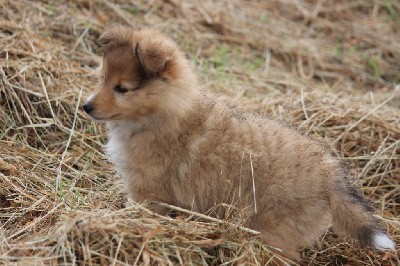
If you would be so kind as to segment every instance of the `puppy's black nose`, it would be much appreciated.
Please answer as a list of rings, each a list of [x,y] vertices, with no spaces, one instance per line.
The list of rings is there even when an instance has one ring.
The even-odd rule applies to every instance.
[[[84,111],[89,114],[90,113],[92,112],[94,108],[93,107],[90,102],[86,102],[83,106]]]

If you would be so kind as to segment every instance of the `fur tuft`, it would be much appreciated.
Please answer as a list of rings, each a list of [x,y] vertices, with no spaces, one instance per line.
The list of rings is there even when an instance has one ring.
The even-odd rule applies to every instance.
[[[334,229],[339,233],[343,235],[349,235],[358,240],[362,247],[373,247],[379,250],[394,249],[394,242],[384,233],[382,233],[382,229],[377,219],[372,214],[373,209],[370,205],[350,183],[346,176],[347,171],[342,168],[341,179],[336,181],[336,185],[335,192],[331,194],[331,204]]]
[[[395,244],[386,234],[382,233],[376,233],[373,237],[373,244],[376,249],[381,250],[395,250]]]

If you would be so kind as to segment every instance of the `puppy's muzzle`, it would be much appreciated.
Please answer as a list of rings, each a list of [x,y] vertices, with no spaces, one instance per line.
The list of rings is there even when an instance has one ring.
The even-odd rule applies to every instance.
[[[93,111],[94,107],[93,106],[90,102],[86,102],[83,106],[84,111],[89,114]]]

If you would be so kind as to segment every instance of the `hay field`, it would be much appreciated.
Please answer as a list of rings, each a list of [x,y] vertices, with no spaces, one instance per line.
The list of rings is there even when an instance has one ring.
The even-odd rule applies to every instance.
[[[83,265],[274,265],[283,259],[261,243],[253,233],[237,226],[237,221],[224,222],[203,218],[193,213],[176,210],[177,218],[159,216],[148,211],[144,205],[135,205],[125,209],[125,199],[112,166],[107,161],[102,150],[105,140],[102,126],[91,122],[80,107],[96,84],[93,58],[100,53],[96,40],[109,21],[121,22],[137,28],[149,26],[160,29],[172,37],[192,60],[203,88],[227,95],[243,109],[284,119],[300,128],[304,132],[331,144],[346,158],[356,183],[377,210],[376,215],[399,246],[400,238],[400,87],[395,87],[400,81],[400,2],[396,0],[299,0],[247,1],[233,0],[211,1],[182,1],[178,0],[124,1],[88,0],[58,1],[2,0],[0,4],[0,265]],[[301,265],[400,265],[398,254],[359,249],[350,239],[339,239],[328,231],[314,247],[303,251]]]

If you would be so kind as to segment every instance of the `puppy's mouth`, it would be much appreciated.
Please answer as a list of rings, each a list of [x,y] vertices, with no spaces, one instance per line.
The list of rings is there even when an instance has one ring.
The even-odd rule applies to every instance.
[[[122,114],[117,113],[119,114],[115,114],[107,117],[98,117],[94,115],[90,115],[93,120],[97,122],[107,121],[112,120],[117,117],[121,115]]]

